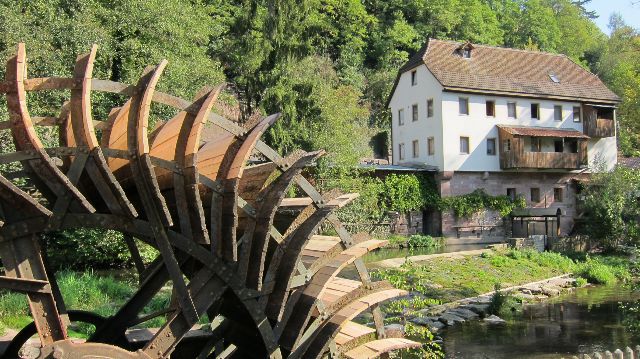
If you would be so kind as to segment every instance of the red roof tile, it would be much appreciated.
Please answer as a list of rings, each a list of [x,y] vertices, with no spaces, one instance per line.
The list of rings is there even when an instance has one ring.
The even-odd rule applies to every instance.
[[[496,125],[500,128],[512,135],[521,136],[544,137],[569,138],[589,139],[590,137],[577,130],[573,129],[558,128],[522,126],[518,126]]]
[[[424,63],[446,90],[457,91],[469,91],[517,96],[556,98],[609,103],[619,102],[619,97],[607,88],[598,77],[580,66],[564,55],[489,46],[474,44],[470,58],[463,58],[458,49],[465,43],[430,39],[400,70],[399,74]],[[554,82],[549,76],[554,75],[560,82]]]

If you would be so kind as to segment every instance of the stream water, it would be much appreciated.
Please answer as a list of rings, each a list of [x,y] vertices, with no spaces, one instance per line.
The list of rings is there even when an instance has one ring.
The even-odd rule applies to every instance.
[[[447,358],[464,359],[494,359],[511,358],[534,359],[569,358],[573,355],[608,350],[630,346],[640,345],[640,335],[630,333],[625,322],[622,305],[640,300],[640,292],[623,285],[581,288],[571,293],[547,301],[526,306],[521,315],[516,315],[504,325],[488,325],[481,321],[472,321],[446,329],[441,335],[444,340],[444,348]]]

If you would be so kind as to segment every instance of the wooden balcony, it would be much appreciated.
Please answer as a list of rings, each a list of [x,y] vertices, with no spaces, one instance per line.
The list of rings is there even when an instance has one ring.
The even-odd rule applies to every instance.
[[[500,160],[502,169],[514,169],[518,168],[541,169],[568,169],[566,170],[578,169],[587,164],[586,157],[580,153],[535,152],[525,152],[519,153],[514,151],[510,151],[501,156]]]
[[[512,127],[499,125],[500,155],[500,169],[555,169],[574,170],[582,168],[588,165],[587,146],[588,137],[574,129],[566,129],[531,127]],[[532,151],[532,141],[542,138],[545,142],[545,146],[540,146],[536,151]],[[553,146],[550,151],[549,143],[561,141],[558,151],[553,153]]]
[[[584,122],[583,126],[584,134],[590,137],[600,138],[607,137],[613,137],[615,133],[614,109],[610,107],[599,107],[587,105],[583,105]]]

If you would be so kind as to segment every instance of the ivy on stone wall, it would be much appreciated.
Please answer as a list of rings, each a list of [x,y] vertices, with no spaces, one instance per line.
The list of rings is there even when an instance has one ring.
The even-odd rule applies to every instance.
[[[417,174],[401,174],[403,175],[390,174],[384,180],[382,184],[381,198],[383,202],[389,210],[404,213],[411,211],[437,206],[440,199],[435,183],[431,177]]]
[[[478,189],[468,194],[441,198],[439,206],[440,210],[452,210],[457,217],[468,217],[483,210],[488,209],[494,210],[498,212],[504,217],[510,214],[513,209],[518,208],[524,208],[526,205],[524,198],[520,196],[513,200],[508,196],[504,195],[493,196],[488,194],[482,189]]]

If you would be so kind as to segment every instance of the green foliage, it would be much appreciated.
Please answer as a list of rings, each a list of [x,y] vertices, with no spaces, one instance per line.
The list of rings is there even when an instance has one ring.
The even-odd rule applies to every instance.
[[[589,261],[581,265],[580,265],[576,271],[576,274],[585,279],[589,282],[595,284],[611,284],[616,283],[617,279],[615,275],[611,269],[604,264],[593,261]]]
[[[331,60],[325,57],[310,56],[288,65],[279,81],[266,91],[263,103],[268,112],[282,112],[283,116],[268,133],[268,142],[282,153],[287,153],[299,148],[309,151],[322,149],[326,151],[327,155],[320,170],[325,175],[338,176],[335,172],[352,168],[364,157],[369,154],[368,142],[372,134],[367,127],[368,110],[365,104],[359,103],[362,93],[355,87],[342,84]]]
[[[586,256],[586,261],[577,264],[574,272],[576,275],[585,279],[590,283],[595,284],[613,284],[620,280],[627,281],[631,279],[631,265],[628,259],[614,256],[596,257]]]
[[[439,198],[435,184],[430,176],[425,175],[411,174],[401,175],[391,174],[385,178],[383,183],[382,200],[386,205],[389,210],[405,213],[414,210],[435,206]]]
[[[433,334],[425,327],[415,325],[407,321],[404,326],[405,334],[406,337],[413,339],[424,344],[421,348],[415,349],[402,350],[398,353],[394,357],[401,358],[416,358],[439,359],[444,358],[444,353],[439,343],[435,342]]]
[[[503,307],[506,302],[507,294],[501,291],[501,284],[497,281],[494,286],[494,292],[490,300],[488,310],[489,314],[499,315]]]
[[[431,248],[438,247],[442,246],[442,241],[438,240],[428,235],[415,234],[410,236],[407,242],[407,246],[410,248]]]
[[[523,197],[519,197],[514,201],[509,197],[505,195],[492,196],[488,194],[482,189],[478,189],[470,193],[464,195],[445,197],[440,200],[440,210],[452,210],[457,217],[468,217],[474,214],[482,211],[486,209],[491,209],[499,212],[502,217],[507,216],[513,209],[525,207],[526,203]]]
[[[466,256],[462,258],[436,258],[420,263],[407,262],[398,268],[382,269],[372,272],[374,277],[387,280],[396,287],[407,291],[420,293],[423,297],[437,299],[445,303],[490,292],[495,290],[494,285],[499,282],[502,287],[513,286],[569,273],[586,278],[586,271],[582,268],[604,268],[620,281],[630,278],[630,261],[623,257],[609,256],[585,257],[577,262],[562,254],[551,252],[538,252],[534,250],[493,251],[479,256]],[[508,308],[515,307],[517,303],[511,303]]]
[[[429,307],[442,304],[440,300],[418,296],[414,296],[410,298],[404,298],[392,301],[389,302],[383,305],[385,314],[386,313],[389,315],[397,315],[402,314],[406,315],[420,310]]]
[[[47,234],[45,238],[47,243],[47,252],[52,265],[58,268],[79,269],[94,268],[92,269],[123,267],[132,264],[130,253],[123,239],[122,233],[113,230],[91,229],[77,229]],[[137,241],[144,262],[151,262],[157,255],[157,251],[150,246]]]
[[[580,277],[575,278],[574,287],[576,287],[578,288],[586,286],[588,284],[588,280],[584,278]]]
[[[129,279],[98,275],[91,271],[81,273],[69,271],[61,271],[56,275],[67,309],[92,311],[103,316],[110,316],[132,296],[137,285],[132,283]],[[32,321],[29,309],[25,295],[12,292],[0,292],[0,328],[3,327],[18,330]],[[167,307],[170,299],[170,293],[162,290],[149,304],[142,312],[147,314]],[[82,338],[88,337],[94,329],[92,326],[75,324],[73,328],[74,334]],[[159,317],[143,325],[146,327],[157,327],[165,321],[164,317]]]
[[[612,250],[622,244],[640,244],[640,224],[637,219],[640,214],[640,202],[638,201],[640,184],[640,171],[633,169],[619,167],[609,173],[602,173],[594,175],[583,191],[585,211],[589,219],[586,223],[585,232],[594,238],[600,240],[603,247],[608,250]]]
[[[89,1],[37,0],[0,3],[0,29],[3,35],[0,39],[0,57],[5,59],[14,54],[16,44],[21,41],[25,42],[29,59],[29,77],[52,76],[70,76],[77,55],[88,52],[92,43],[97,43],[99,49],[94,70],[94,77],[135,84],[147,65],[156,64],[162,59],[168,59],[169,65],[159,84],[159,90],[170,90],[174,94],[191,98],[202,86],[217,84],[224,80],[219,61],[208,56],[208,45],[211,39],[219,35],[214,26],[210,26],[209,8],[200,2],[152,0],[116,1],[93,0]],[[57,115],[67,95],[61,91],[29,95],[29,109],[32,114],[47,115]],[[116,97],[104,94],[95,94],[92,99],[94,103],[94,117],[105,120],[110,108],[123,105],[115,101]],[[166,116],[172,112],[167,109],[155,109],[154,121],[161,112]],[[4,73],[4,66],[0,72]]]
[[[434,238],[428,235],[415,234],[410,236],[392,235],[385,238],[389,243],[388,247],[401,248],[435,248],[439,247],[443,245],[443,240],[440,238]]]
[[[360,196],[351,204],[338,211],[338,216],[347,223],[368,223],[381,221],[387,214],[388,210],[403,213],[414,210],[418,210],[432,206],[438,202],[439,196],[432,178],[426,175],[412,174],[405,174],[399,175],[391,174],[383,180],[369,176],[364,171],[352,170],[340,170],[326,171],[322,173],[323,178],[318,181],[319,188],[323,191],[338,189],[343,192],[348,193],[357,192]]]

